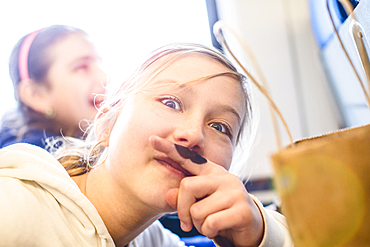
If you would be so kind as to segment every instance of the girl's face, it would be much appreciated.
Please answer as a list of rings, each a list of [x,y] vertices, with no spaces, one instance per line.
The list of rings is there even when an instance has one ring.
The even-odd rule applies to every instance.
[[[155,135],[170,141],[190,148],[209,160],[229,169],[236,144],[237,135],[241,127],[240,125],[245,114],[245,96],[239,81],[233,76],[221,76],[193,83],[181,84],[175,82],[184,82],[208,75],[231,71],[215,60],[202,55],[187,55],[163,70],[152,79],[154,88],[148,89],[144,92],[138,93],[132,101],[124,106],[110,134],[108,156],[106,166],[119,190],[119,194],[129,195],[132,200],[138,200],[153,209],[162,212],[173,210],[166,204],[165,195],[170,188],[177,188],[182,178],[186,175],[170,162],[167,157],[152,148],[149,142],[149,137]]]
[[[47,75],[47,79],[50,86],[49,97],[53,109],[56,113],[56,119],[62,126],[64,134],[74,131],[78,128],[80,121],[86,119],[91,120],[97,111],[94,104],[99,105],[103,98],[102,96],[95,98],[95,94],[104,94],[107,81],[107,76],[100,67],[101,59],[97,53],[92,43],[88,40],[86,35],[79,33],[74,33],[69,35],[51,47],[50,52],[50,56],[52,63]]]

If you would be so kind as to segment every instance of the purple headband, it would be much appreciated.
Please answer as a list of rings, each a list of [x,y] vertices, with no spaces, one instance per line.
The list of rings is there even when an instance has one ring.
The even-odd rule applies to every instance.
[[[33,32],[26,36],[26,37],[24,40],[20,49],[19,58],[19,69],[20,79],[21,81],[27,79],[29,79],[28,64],[28,59],[29,51],[30,47],[38,33],[42,30],[41,29]]]

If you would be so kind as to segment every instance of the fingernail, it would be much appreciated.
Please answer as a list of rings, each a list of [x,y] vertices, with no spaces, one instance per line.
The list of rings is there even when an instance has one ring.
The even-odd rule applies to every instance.
[[[186,232],[189,232],[191,229],[192,228],[188,226],[188,225],[181,221],[180,223],[181,227],[182,230]]]
[[[174,144],[176,148],[176,149],[182,158],[189,159],[193,162],[197,164],[203,164],[207,162],[207,160],[203,157],[194,151],[193,151],[186,147],[176,144]]]

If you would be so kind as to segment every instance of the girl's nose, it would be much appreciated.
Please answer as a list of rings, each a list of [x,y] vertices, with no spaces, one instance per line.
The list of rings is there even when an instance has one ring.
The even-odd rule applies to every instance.
[[[109,81],[109,78],[107,74],[99,67],[97,70],[96,75],[95,74],[97,82],[101,84],[99,85],[105,88],[107,85]]]
[[[175,143],[189,148],[196,152],[201,153],[204,149],[204,135],[201,121],[196,120],[198,119],[194,119],[192,120],[188,119],[188,120],[184,122],[176,128],[173,135]]]

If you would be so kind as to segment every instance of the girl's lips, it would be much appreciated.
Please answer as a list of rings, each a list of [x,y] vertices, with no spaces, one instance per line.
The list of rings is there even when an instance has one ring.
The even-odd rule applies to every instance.
[[[190,173],[185,169],[178,163],[171,159],[167,157],[156,157],[158,158],[153,158],[163,165],[166,165],[173,169],[177,170],[179,172],[185,176],[192,176],[192,174]]]
[[[99,98],[99,97],[95,97],[90,100],[90,104],[95,107],[99,107],[100,105],[103,101],[104,100]]]

